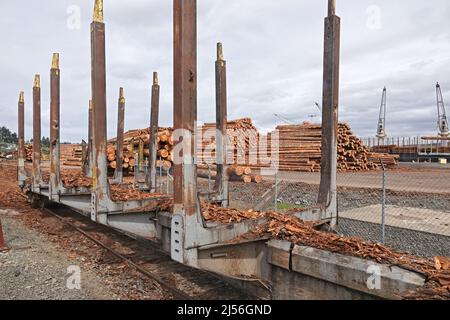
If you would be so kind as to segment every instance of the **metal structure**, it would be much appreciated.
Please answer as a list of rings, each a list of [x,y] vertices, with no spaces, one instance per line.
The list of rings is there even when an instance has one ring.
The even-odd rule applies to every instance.
[[[160,87],[158,79],[158,73],[154,71],[153,76],[153,80],[151,102],[151,113],[150,126],[149,149],[149,157],[148,168],[146,178],[146,184],[151,192],[156,192],[157,186],[157,165],[156,167],[157,159],[157,141],[159,126],[159,113],[160,91]]]
[[[283,116],[278,114],[274,114],[275,117],[279,119],[285,123],[289,125],[293,125],[295,123],[291,121],[290,120]]]
[[[116,167],[114,177],[116,183],[123,183],[123,153],[124,131],[125,109],[125,99],[123,87],[119,89],[118,112],[117,134],[116,149]]]
[[[60,188],[62,184],[61,182],[60,163],[60,77],[59,54],[55,53],[52,60],[52,64],[50,72],[50,95],[51,99],[50,104],[50,179],[49,200],[59,200],[58,196],[61,190]]]
[[[228,148],[227,145],[228,140],[227,129],[228,118],[227,115],[227,78],[226,71],[227,65],[224,59],[222,43],[217,43],[217,57],[215,73],[216,77],[216,121],[217,125],[216,132],[216,152],[217,174],[215,184],[215,190],[217,193],[217,197],[216,201],[220,202],[223,207],[228,207],[229,200],[227,153]]]
[[[85,168],[85,175],[89,177],[92,177],[93,167],[93,151],[92,153],[93,147],[93,102],[91,98],[89,101],[88,122],[88,144],[87,165]]]
[[[439,83],[437,83],[436,86],[437,105],[438,111],[438,122],[439,136],[444,137],[448,137],[450,133],[449,132],[449,126],[447,117],[443,98],[441,88]]]
[[[24,132],[25,122],[24,118],[25,110],[24,111],[25,105],[24,92],[20,92],[19,96],[18,107],[18,183],[19,187],[23,188],[25,186],[25,182],[27,178],[27,174],[25,170],[25,134]]]
[[[380,109],[379,118],[377,130],[377,138],[381,139],[385,139],[387,137],[386,130],[386,110],[387,96],[387,92],[386,87],[384,87],[382,95],[382,97]]]
[[[269,279],[271,275],[261,257],[265,257],[273,263],[274,251],[268,251],[268,238],[260,238],[246,241],[236,240],[256,227],[267,222],[267,218],[225,224],[206,222],[202,212],[201,202],[210,200],[225,207],[229,205],[227,162],[227,93],[226,62],[223,57],[223,46],[219,43],[217,47],[216,76],[217,179],[214,190],[205,197],[197,189],[196,135],[197,107],[197,0],[174,0],[174,113],[174,139],[173,208],[169,213],[159,206],[161,200],[172,200],[171,196],[156,195],[147,199],[121,202],[113,201],[110,195],[110,182],[107,175],[106,94],[105,31],[103,20],[103,1],[95,0],[94,20],[91,25],[92,83],[92,107],[89,140],[93,142],[89,147],[89,157],[92,162],[92,188],[68,188],[63,186],[60,176],[59,145],[60,69],[55,54],[51,71],[52,177],[49,191],[38,178],[40,174],[40,163],[36,162],[31,185],[28,189],[30,198],[36,202],[49,201],[65,205],[99,223],[133,235],[153,240],[176,261],[189,266],[214,272],[247,283],[254,278]],[[328,14],[325,20],[325,35],[323,89],[322,169],[318,205],[303,210],[294,215],[306,221],[314,221],[318,224],[336,225],[338,216],[336,184],[337,164],[337,132],[339,97],[340,18],[335,14],[335,1],[330,0]],[[156,72],[153,79],[150,133],[150,160],[145,183],[151,193],[156,191],[156,147],[159,111],[159,86]],[[123,132],[123,111],[125,100],[121,89],[119,99],[118,136]],[[40,132],[40,109],[35,107],[34,133]],[[287,246],[287,261],[294,245]],[[144,153],[140,142],[139,154]],[[118,146],[124,138],[118,137]],[[142,155],[138,163],[141,168]],[[131,144],[134,153],[134,140]]]
[[[35,75],[33,90],[33,158],[33,181],[34,191],[37,192],[40,187],[44,185],[42,180],[41,165],[41,107],[41,96],[40,79],[40,75]]]
[[[337,134],[339,103],[339,82],[340,60],[340,19],[336,14],[336,4],[335,0],[328,1],[328,16],[325,21],[324,57],[323,78],[322,126],[322,138],[321,177],[318,200],[318,204],[322,206],[321,216],[317,220],[327,220],[331,219],[331,224],[335,225],[337,221],[338,210],[337,203]]]

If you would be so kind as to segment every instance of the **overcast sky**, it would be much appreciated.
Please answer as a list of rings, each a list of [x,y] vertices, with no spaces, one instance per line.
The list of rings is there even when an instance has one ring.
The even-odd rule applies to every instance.
[[[198,0],[198,39],[199,121],[210,122],[215,120],[214,66],[216,42],[223,41],[225,57],[228,64],[229,118],[251,117],[260,130],[271,130],[282,121],[274,117],[275,112],[298,123],[320,114],[313,102],[321,102],[323,46],[323,20],[326,13],[326,0]],[[441,83],[445,100],[450,104],[450,29],[448,23],[450,4],[448,0],[421,1],[417,0],[337,0],[337,13],[342,18],[340,119],[349,123],[359,136],[367,137],[375,134],[383,85],[388,87],[387,132],[392,135],[414,135],[435,133],[437,117],[435,82]],[[90,93],[90,27],[94,0],[1,1],[0,36],[2,47],[0,65],[1,82],[0,91],[0,124],[17,130],[17,102],[19,90],[24,90],[26,101],[26,138],[31,138],[31,97],[34,74],[40,73],[42,78],[43,135],[49,136],[49,70],[53,51],[61,54],[61,94],[62,140],[79,141],[87,136],[87,116]],[[172,0],[105,0],[104,8],[107,37],[107,84],[109,136],[113,136],[116,128],[118,88],[124,86],[127,100],[126,129],[148,127],[150,113],[150,91],[152,72],[159,71],[161,86],[161,125],[172,125]],[[78,12],[82,20],[77,21]]]

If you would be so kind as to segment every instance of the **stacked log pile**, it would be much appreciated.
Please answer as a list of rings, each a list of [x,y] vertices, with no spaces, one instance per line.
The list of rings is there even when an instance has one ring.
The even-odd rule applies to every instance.
[[[26,144],[25,147],[25,161],[28,162],[33,162],[33,148],[32,144]],[[44,161],[48,161],[49,159],[48,149],[46,153],[44,149],[44,152],[41,152],[41,160]]]
[[[26,144],[25,147],[25,160],[28,162],[32,162],[33,160],[33,148],[31,144]]]
[[[248,183],[256,183],[258,184],[264,181],[261,175],[257,175],[252,173],[252,168],[248,167],[236,165],[233,165],[228,168],[228,173],[229,181],[241,182]],[[215,180],[217,175],[215,166],[201,165],[197,165],[198,170],[197,171],[198,177]]]
[[[400,157],[399,155],[394,155],[382,153],[368,153],[368,160],[376,164],[377,164],[381,165],[381,161],[386,167],[394,167],[398,165],[398,161]]]
[[[144,129],[134,130],[129,131],[124,134],[124,150],[123,169],[133,171],[139,160],[136,156],[139,151],[139,144],[142,142],[144,146],[144,158],[148,159],[150,155],[149,145],[150,137],[150,132],[148,128]],[[160,128],[158,134],[157,140],[158,144],[157,159],[157,167],[161,167],[167,171],[172,167],[173,161],[173,157],[172,153],[174,145],[172,134],[173,130],[170,128]],[[109,166],[112,169],[116,169],[117,165],[116,158],[117,151],[116,150],[116,138],[108,140],[109,144],[107,150],[107,154]]]
[[[72,148],[70,155],[69,155],[67,151],[65,153],[63,147],[61,150],[61,160],[63,161],[63,165],[67,166],[76,167],[81,167],[82,165],[82,150],[81,146],[76,146]],[[69,148],[64,148],[66,149],[68,149]]]
[[[257,150],[259,135],[258,131],[250,118],[241,118],[243,119],[232,120],[227,123],[227,138],[228,146],[226,163],[231,164],[228,170],[229,180],[247,183],[261,183],[263,178],[259,175],[252,174],[252,168],[248,165],[250,156],[254,150]],[[208,166],[212,171],[216,170],[216,123],[207,123],[198,129],[199,135],[203,138],[198,140],[197,151],[198,160],[199,176],[205,178],[211,177],[215,179],[216,172],[211,173],[207,172]]]
[[[239,164],[248,163],[248,160],[253,150],[257,150],[259,135],[257,128],[253,124],[251,118],[241,118],[243,119],[232,120],[227,123],[228,149],[227,159],[233,160],[232,163]],[[199,163],[216,164],[216,137],[216,123],[207,123],[197,130],[201,133],[202,139],[198,141],[197,150],[198,159]]]
[[[279,160],[279,169],[285,171],[316,172],[320,172],[322,128],[321,125],[306,123],[300,125],[285,125],[277,127],[279,138],[279,149],[278,153],[273,153],[272,156],[278,156]],[[379,157],[383,158],[388,166],[394,166],[398,164],[396,156],[391,156],[386,154],[380,155],[373,153],[370,154],[369,150],[358,137],[354,135],[348,124],[339,123],[338,128],[338,171],[367,171],[379,168]]]

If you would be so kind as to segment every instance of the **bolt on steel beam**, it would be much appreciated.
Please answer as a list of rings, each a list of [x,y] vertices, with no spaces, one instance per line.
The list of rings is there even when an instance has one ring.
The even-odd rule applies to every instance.
[[[157,161],[157,139],[159,128],[159,114],[160,92],[160,87],[158,79],[158,73],[154,71],[153,76],[153,80],[151,102],[151,112],[150,127],[149,150],[149,161],[148,163],[149,167],[147,171],[146,178],[146,184],[149,188],[152,193],[156,192],[157,184],[157,169],[156,165]]]
[[[39,188],[42,184],[41,161],[41,98],[40,75],[35,75],[33,90],[33,171],[33,189]]]
[[[217,57],[215,73],[216,73],[216,146],[217,146],[216,150],[217,174],[215,184],[215,189],[218,193],[223,207],[228,207],[229,192],[228,185],[228,179],[226,158],[227,152],[227,89],[226,62],[223,56],[223,47],[221,43],[217,43]]]
[[[27,176],[25,168],[25,137],[24,132],[25,122],[24,118],[25,118],[24,112],[25,104],[24,97],[24,93],[22,90],[19,95],[18,108],[18,183],[19,187],[24,187]]]
[[[174,120],[174,126],[175,132],[174,140],[177,143],[182,143],[183,147],[179,154],[175,154],[174,177],[174,196],[175,210],[181,213],[185,216],[192,216],[196,213],[198,208],[197,187],[197,177],[195,153],[196,145],[195,140],[197,113],[197,0],[174,0]]]
[[[119,183],[123,183],[123,160],[124,138],[124,132],[125,110],[125,104],[126,102],[124,94],[124,89],[120,87],[119,91],[118,110],[117,136],[116,147],[117,151],[116,156],[116,167],[114,177],[115,182]]]
[[[318,200],[319,204],[329,208],[329,213],[332,217],[332,225],[336,223],[337,215],[337,193],[336,189],[337,171],[337,134],[338,120],[339,98],[339,80],[340,58],[340,18],[335,15],[336,9],[336,0],[329,0],[328,5],[328,15],[325,19],[323,82],[322,139],[322,144],[321,179]]]
[[[50,199],[54,195],[56,195],[61,184],[60,167],[60,77],[59,56],[58,52],[53,54],[52,64],[50,72],[50,99],[51,97],[50,106]]]
[[[95,221],[97,212],[108,209],[103,205],[109,198],[109,188],[107,174],[107,116],[106,93],[106,71],[105,26],[103,22],[103,0],[96,0],[93,18],[91,25],[91,64],[93,112],[92,122],[93,146],[93,169],[92,173],[93,183],[93,211],[91,217]]]

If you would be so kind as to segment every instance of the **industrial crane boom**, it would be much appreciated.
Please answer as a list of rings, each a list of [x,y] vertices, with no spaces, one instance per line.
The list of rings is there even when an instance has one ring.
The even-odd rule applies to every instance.
[[[291,121],[285,117],[278,114],[275,114],[273,115],[282,121],[289,125],[293,125],[295,123]]]
[[[443,98],[440,85],[437,82],[436,87],[437,104],[438,110],[438,122],[439,136],[444,137],[448,137],[449,135],[449,127]]]
[[[379,139],[383,139],[387,137],[386,130],[386,112],[387,92],[386,87],[384,87],[382,97],[379,118],[377,130],[377,136]]]

